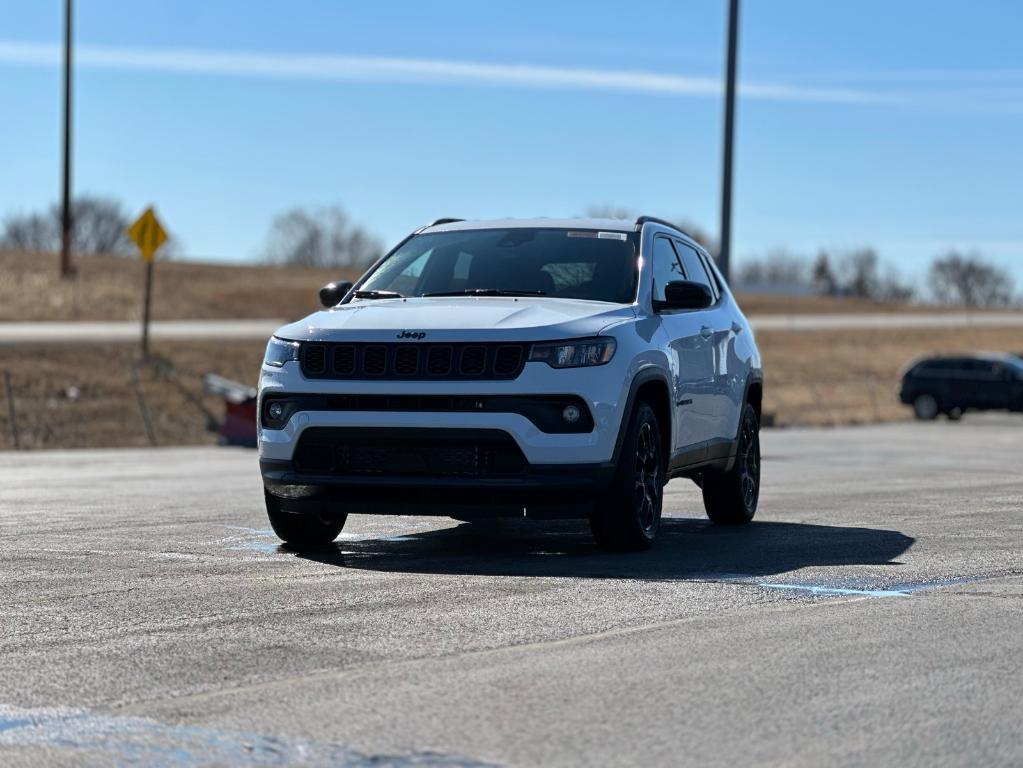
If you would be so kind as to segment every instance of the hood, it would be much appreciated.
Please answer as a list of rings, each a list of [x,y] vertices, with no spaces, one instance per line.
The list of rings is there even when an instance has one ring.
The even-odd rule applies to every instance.
[[[399,299],[357,300],[333,309],[318,312],[278,330],[275,335],[291,340],[396,342],[402,332],[426,335],[410,337],[427,342],[445,342],[483,340],[536,341],[593,336],[607,326],[636,316],[631,306],[573,299],[493,297],[437,297]]]

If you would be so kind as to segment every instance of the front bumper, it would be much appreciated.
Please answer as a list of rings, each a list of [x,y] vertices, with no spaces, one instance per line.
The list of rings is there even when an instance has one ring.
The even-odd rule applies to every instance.
[[[283,508],[298,511],[309,502],[331,502],[339,504],[347,513],[460,515],[458,514],[572,518],[588,516],[594,501],[610,484],[616,468],[612,463],[527,465],[522,473],[512,477],[434,477],[391,475],[353,475],[300,472],[293,461],[261,459],[260,466],[265,490],[280,500]]]
[[[575,395],[583,400],[593,420],[593,430],[583,433],[546,433],[522,414],[506,412],[367,411],[305,410],[294,414],[282,429],[271,429],[259,425],[259,455],[263,460],[291,460],[304,431],[314,428],[345,428],[416,429],[435,428],[499,430],[511,436],[531,465],[562,464],[567,460],[575,464],[600,464],[612,460],[631,377],[628,368],[613,361],[604,367],[555,370],[543,363],[526,363],[522,373],[513,381],[446,381],[442,382],[400,381],[338,381],[305,379],[297,362],[290,362],[280,369],[263,366],[260,384],[261,399],[275,394],[331,396],[365,395],[481,397]]]

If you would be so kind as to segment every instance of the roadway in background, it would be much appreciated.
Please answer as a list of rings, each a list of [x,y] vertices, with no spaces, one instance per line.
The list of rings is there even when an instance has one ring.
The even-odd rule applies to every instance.
[[[756,315],[750,317],[754,330],[777,331],[813,331],[915,328],[1023,327],[1023,313],[998,312],[968,313],[906,312],[892,313]],[[139,322],[68,321],[64,322],[0,322],[0,345],[58,343],[99,343],[138,342],[141,332]],[[287,321],[280,319],[212,319],[159,321],[150,324],[150,337],[155,340],[264,340]]]

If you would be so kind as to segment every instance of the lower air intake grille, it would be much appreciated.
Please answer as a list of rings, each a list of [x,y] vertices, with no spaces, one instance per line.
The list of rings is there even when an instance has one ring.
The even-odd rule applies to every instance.
[[[295,470],[300,473],[320,474],[443,477],[512,477],[522,475],[528,465],[524,456],[510,435],[496,430],[427,430],[417,429],[403,430],[399,436],[387,430],[343,428],[315,428],[304,431],[294,455]]]

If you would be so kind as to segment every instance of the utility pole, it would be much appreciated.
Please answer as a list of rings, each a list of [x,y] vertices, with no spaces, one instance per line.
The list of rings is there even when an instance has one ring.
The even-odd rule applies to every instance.
[[[71,263],[72,216],[71,209],[71,93],[72,61],[72,0],[65,0],[64,38],[63,145],[63,177],[61,223],[62,229],[60,275],[65,278],[72,276],[73,270]]]
[[[719,268],[726,279],[730,278],[731,225],[734,127],[736,94],[736,83],[739,7],[739,0],[730,0],[728,25],[727,60],[725,101],[721,217]]]

